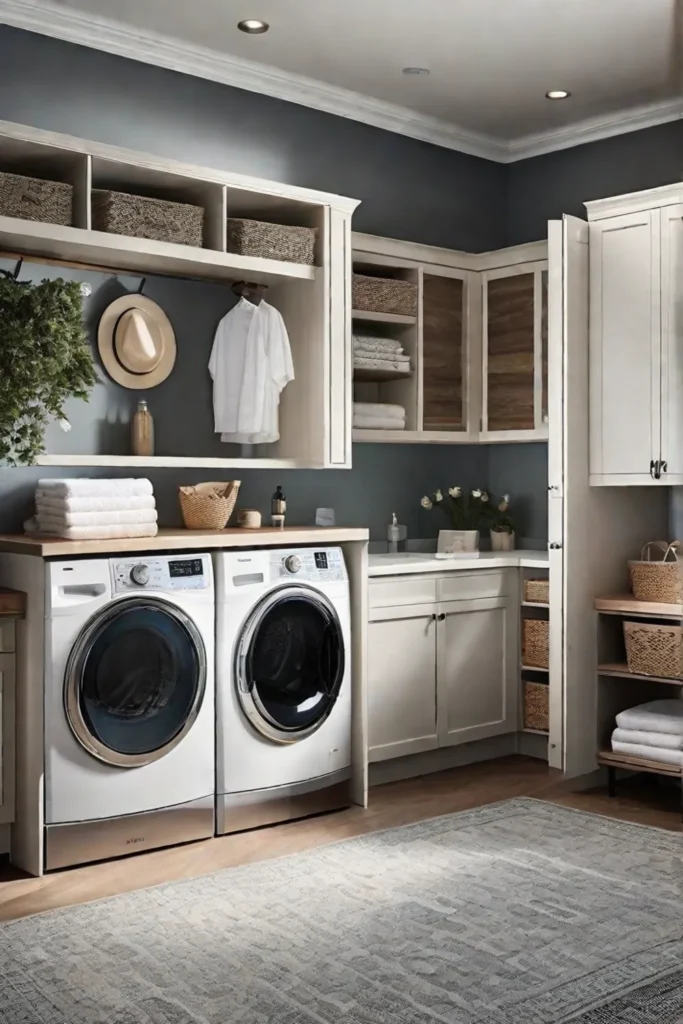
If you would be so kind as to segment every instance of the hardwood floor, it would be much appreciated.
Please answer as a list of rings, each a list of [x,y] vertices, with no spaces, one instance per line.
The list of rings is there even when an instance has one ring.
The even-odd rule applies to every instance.
[[[0,922],[166,882],[200,875],[228,867],[292,853],[370,832],[517,796],[530,796],[641,824],[681,831],[680,793],[675,787],[635,781],[621,786],[618,798],[609,799],[604,789],[574,793],[557,773],[538,761],[521,757],[508,757],[371,789],[369,809],[354,807],[341,812],[243,834],[229,836],[51,874],[38,879],[26,876],[7,866],[0,867]]]

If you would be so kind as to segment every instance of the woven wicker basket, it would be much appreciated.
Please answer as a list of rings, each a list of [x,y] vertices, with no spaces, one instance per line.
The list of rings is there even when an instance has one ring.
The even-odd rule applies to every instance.
[[[548,732],[549,726],[549,685],[525,681],[524,686],[524,728]]]
[[[23,176],[0,171],[0,215],[26,220],[70,226],[72,222],[73,187],[69,184]]]
[[[627,660],[629,671],[637,674],[667,678],[683,678],[683,628],[679,626],[624,621],[623,626]]]
[[[226,248],[229,253],[265,258],[302,264],[313,265],[315,260],[316,229],[312,228],[268,223],[250,219],[228,218],[227,225]]]
[[[241,481],[229,481],[227,482],[210,482],[179,488],[179,496],[182,514],[186,529],[221,530],[225,528],[235,507]]]
[[[523,624],[523,664],[530,667],[549,668],[549,624],[548,620],[524,619]]]
[[[635,598],[640,601],[673,604],[683,604],[683,563],[678,560],[678,550],[681,545],[677,541],[668,545],[661,540],[647,543],[642,550],[640,560],[632,560],[628,563],[631,586]],[[650,559],[653,551],[657,552],[660,557],[656,560]]]
[[[144,197],[112,191],[92,190],[92,225],[95,230],[126,236],[162,241],[199,247],[203,246],[203,231],[204,209],[190,204]]]
[[[543,604],[549,604],[549,579],[530,579],[524,581],[524,602]]]
[[[353,274],[352,293],[353,310],[413,316],[417,314],[417,287],[414,283],[407,281]]]

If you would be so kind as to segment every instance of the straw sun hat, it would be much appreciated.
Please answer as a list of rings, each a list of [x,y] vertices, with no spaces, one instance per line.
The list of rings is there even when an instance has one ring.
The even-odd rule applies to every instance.
[[[105,310],[98,325],[98,347],[103,364],[108,374],[117,382],[125,387],[133,389],[148,389],[162,383],[170,374],[175,363],[177,351],[174,330],[166,314],[157,303],[143,295],[127,294],[115,300]]]

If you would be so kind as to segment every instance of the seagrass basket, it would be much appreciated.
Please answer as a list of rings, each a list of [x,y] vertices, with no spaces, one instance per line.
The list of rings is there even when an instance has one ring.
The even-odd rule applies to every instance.
[[[634,597],[639,601],[672,604],[683,604],[683,565],[678,558],[678,550],[681,546],[678,540],[668,545],[662,541],[654,541],[648,543],[643,547],[640,560],[630,560],[628,564],[631,586]],[[659,555],[658,559],[652,559],[653,552]]]
[[[310,265],[314,265],[315,255],[316,229],[306,227],[276,224],[250,219],[228,218],[227,223],[227,235],[226,244],[227,252],[244,255]]]
[[[549,685],[532,682],[524,681],[524,728],[542,731],[549,731]]]
[[[92,225],[94,230],[127,236],[201,247],[203,242],[204,209],[191,204],[146,197],[113,191],[96,189],[92,191]]]
[[[225,529],[235,506],[241,481],[229,481],[227,482],[208,482],[195,485],[179,487],[179,498],[185,527],[189,529],[220,530]]]
[[[412,316],[417,315],[417,286],[410,281],[368,276],[354,273],[352,281],[352,302],[354,310]]]
[[[548,620],[532,619],[523,619],[523,664],[528,667],[549,668],[549,624]]]
[[[654,676],[665,678],[683,678],[683,628],[675,625],[624,621],[623,626],[627,661],[629,672],[641,675]]]
[[[530,603],[549,604],[549,579],[529,579],[524,581],[524,601]]]
[[[0,171],[0,215],[26,220],[70,226],[72,221],[73,188],[70,184],[41,179]]]

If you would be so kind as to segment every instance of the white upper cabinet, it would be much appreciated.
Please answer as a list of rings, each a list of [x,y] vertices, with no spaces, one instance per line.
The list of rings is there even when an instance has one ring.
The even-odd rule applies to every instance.
[[[384,310],[369,312],[353,311],[353,334],[389,339],[398,344],[411,365],[383,371],[359,366],[354,369],[353,388],[355,402],[399,406],[405,410],[405,427],[358,425],[353,431],[354,441],[452,444],[497,441],[529,441],[547,439],[547,244],[540,243],[476,255],[354,233],[353,240],[353,267],[358,274],[415,283],[417,300],[416,316],[404,316]]]
[[[588,204],[590,228],[590,483],[596,485],[662,485],[683,483],[683,190],[677,186]]]

